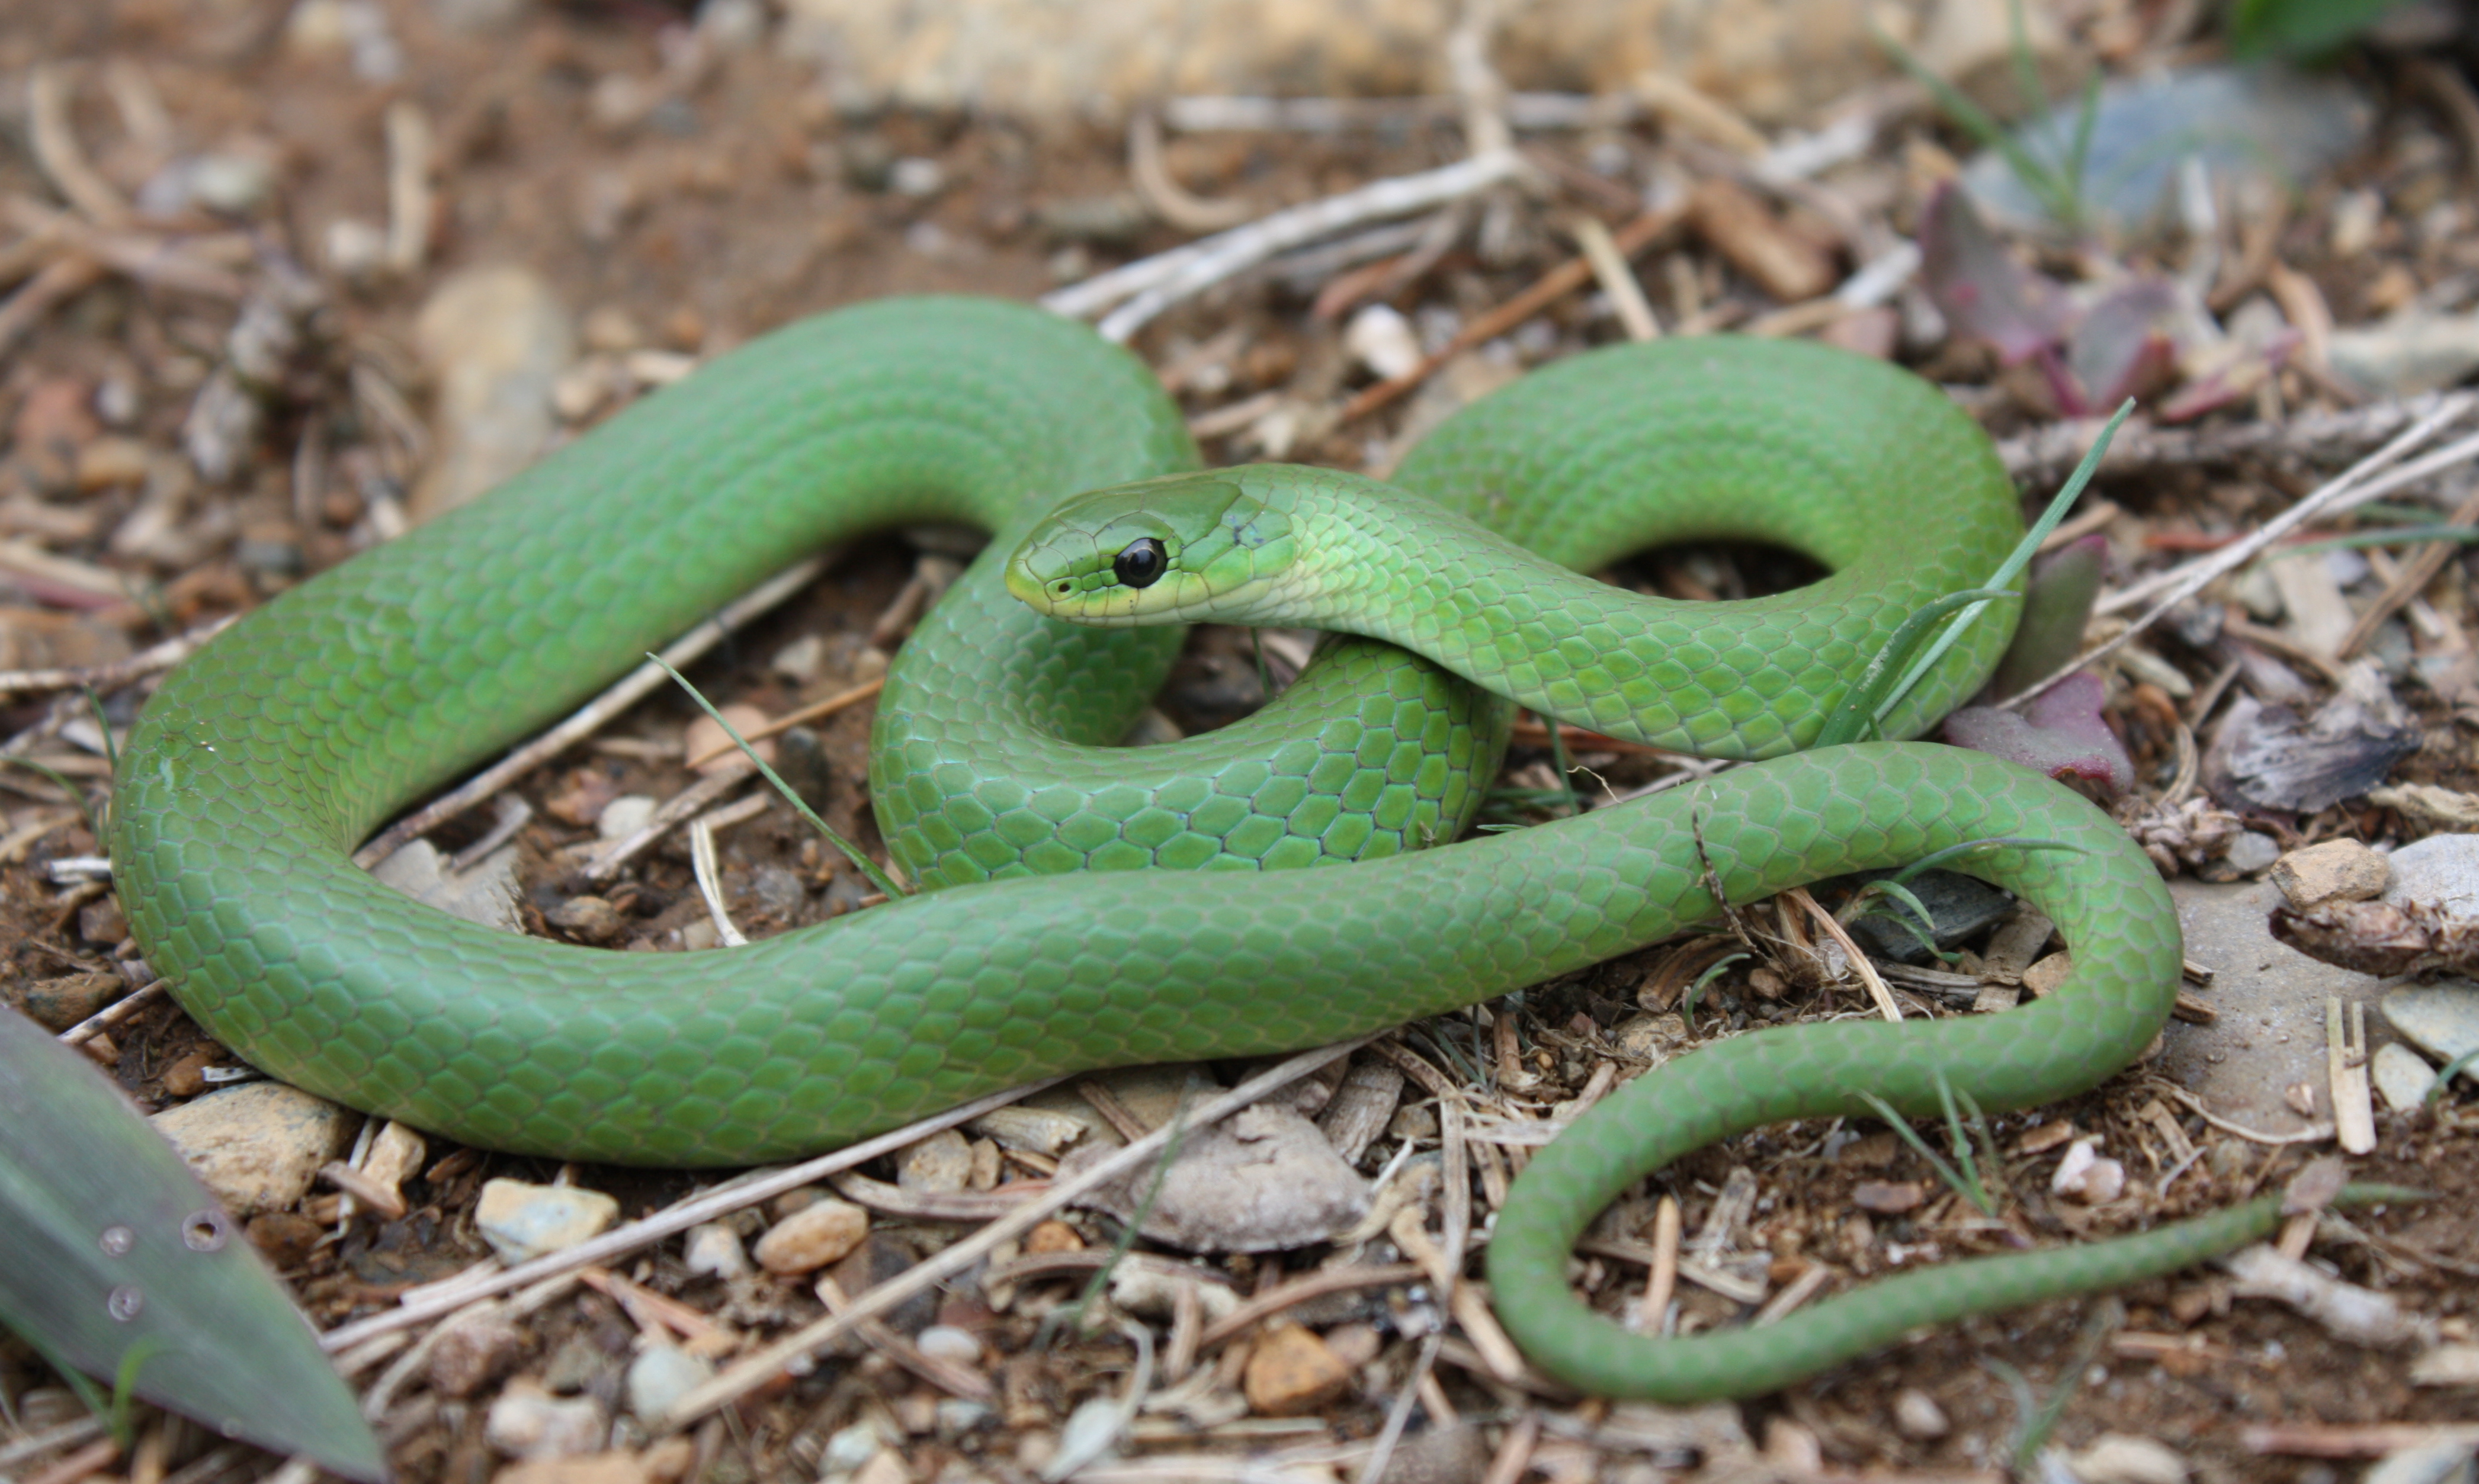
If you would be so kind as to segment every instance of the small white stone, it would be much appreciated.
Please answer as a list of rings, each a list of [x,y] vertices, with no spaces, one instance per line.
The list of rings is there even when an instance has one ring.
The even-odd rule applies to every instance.
[[[936,160],[921,157],[906,157],[895,160],[889,168],[888,187],[894,194],[917,198],[936,194],[945,185],[944,169]]]
[[[1918,1388],[1905,1388],[1897,1395],[1894,1404],[1895,1424],[1905,1437],[1924,1441],[1941,1438],[1951,1430],[1950,1421],[1935,1399]]]
[[[898,1157],[898,1182],[904,1189],[938,1194],[957,1194],[968,1187],[972,1162],[969,1144],[958,1131],[948,1129],[937,1132],[905,1148]]]
[[[596,1452],[604,1446],[609,1434],[609,1420],[601,1404],[589,1395],[567,1398],[557,1397],[529,1378],[514,1379],[492,1404],[486,1418],[485,1438],[499,1452],[518,1459],[564,1457]]]
[[[1403,314],[1384,303],[1368,304],[1356,313],[1345,329],[1344,340],[1347,350],[1369,370],[1381,379],[1391,380],[1413,373],[1424,360],[1415,331]]]
[[[956,1326],[933,1324],[923,1329],[916,1338],[915,1344],[923,1354],[932,1358],[960,1365],[974,1365],[981,1359],[982,1347],[977,1338],[967,1331]]]
[[[2370,1078],[2389,1108],[2400,1112],[2409,1112],[2420,1106],[2435,1084],[2436,1071],[2420,1055],[2399,1043],[2387,1043],[2377,1048],[2371,1060]]]
[[[475,1213],[476,1230],[505,1262],[514,1265],[583,1243],[611,1226],[619,1215],[618,1201],[606,1194],[574,1186],[540,1186],[506,1178],[486,1181]]]
[[[751,1265],[737,1232],[730,1226],[721,1223],[706,1223],[691,1228],[685,1240],[684,1264],[692,1274],[716,1277],[728,1280],[744,1275],[751,1270]]]
[[[596,825],[598,837],[606,842],[627,838],[642,829],[652,817],[658,802],[651,796],[625,794],[611,800],[597,818]]]
[[[2185,1484],[2189,1471],[2182,1457],[2166,1446],[2149,1438],[2107,1432],[2087,1447],[2071,1454],[2066,1461],[2075,1477],[2086,1484]]]
[[[652,1345],[639,1353],[628,1367],[626,1383],[630,1412],[649,1426],[662,1425],[677,1399],[714,1376],[712,1362],[667,1345]]]
[[[2082,1139],[2069,1146],[2051,1181],[2052,1192],[2087,1205],[2103,1205],[2122,1195],[2125,1185],[2125,1172],[2121,1162],[2096,1155],[2096,1140]]]

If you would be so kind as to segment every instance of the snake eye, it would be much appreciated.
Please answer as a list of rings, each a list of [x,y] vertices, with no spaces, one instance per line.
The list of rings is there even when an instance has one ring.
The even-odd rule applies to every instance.
[[[1131,589],[1144,589],[1156,583],[1167,569],[1167,555],[1160,540],[1148,537],[1139,539],[1126,547],[1113,559],[1113,574],[1119,583]]]

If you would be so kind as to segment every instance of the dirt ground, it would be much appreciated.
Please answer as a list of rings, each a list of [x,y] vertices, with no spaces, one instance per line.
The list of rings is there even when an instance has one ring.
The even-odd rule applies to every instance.
[[[436,289],[477,264],[524,265],[583,324],[573,359],[622,390],[578,399],[562,439],[685,366],[800,315],[890,293],[952,289],[1024,299],[1191,238],[1132,185],[1124,129],[872,111],[822,94],[808,65],[699,35],[654,0],[539,10],[500,30],[458,31],[428,5],[379,6],[394,73],[271,0],[0,1],[0,193],[11,205],[0,522],[0,670],[101,673],[106,717],[125,727],[160,674],[129,656],[268,599],[400,523],[437,448],[416,316]],[[1738,1408],[1694,1446],[1644,1441],[1643,1416],[1495,1372],[1417,1280],[1368,1287],[1291,1310],[1339,1375],[1298,1417],[1267,1402],[1250,1364],[1275,1332],[1244,1335],[1197,1361],[1232,1410],[1152,1413],[1090,1478],[1357,1478],[1384,1432],[1390,1479],[1653,1477],[2002,1477],[2037,1406],[2061,1396],[2049,1444],[2070,1454],[2111,1433],[2165,1444],[2200,1480],[2337,1480],[2403,1437],[2364,1428],[2473,1421],[2469,1388],[2414,1386],[2404,1352],[2359,1346],[2209,1270],[1952,1327]],[[1890,1135],[1799,1123],[1709,1148],[1621,1202],[1577,1274],[1610,1310],[1640,1289],[1656,1196],[1674,1195],[1694,1234],[1742,1168],[1759,1190],[1741,1243],[1776,1290],[1822,1264],[1830,1288],[1906,1263],[2133,1229],[2277,1189],[2328,1145],[2250,1144],[2184,1108],[2140,1066],[2083,1099],[1994,1121],[2010,1205],[1981,1220]],[[1382,467],[1426,391],[1348,420],[1330,415],[1378,379],[1343,344],[1351,309],[1373,294],[1404,310],[1416,334],[1471,323],[1569,261],[1577,214],[1623,229],[1646,209],[1644,181],[1718,174],[1711,142],[1648,119],[1523,135],[1542,184],[1489,200],[1389,282],[1349,262],[1250,276],[1174,308],[1133,340],[1208,430],[1207,454]],[[664,1442],[624,1416],[596,1457],[533,1464],[524,1478],[1024,1480],[1043,1475],[1079,1406],[1126,1387],[1135,1351],[1121,1330],[1060,1342],[1040,1329],[1086,1277],[1028,1276],[1003,1303],[969,1273],[891,1319],[898,1345],[837,1349]],[[2355,326],[2479,276],[2479,113],[2448,49],[2360,56],[2347,70],[2381,105],[2367,141],[2263,226],[2228,222],[2232,274],[2269,263],[2312,286],[2334,324]],[[1516,1077],[1534,1115],[1726,1027],[1854,1010],[1852,986],[1824,987],[1797,929],[1713,981],[1682,1019],[1680,950],[1662,945],[1401,1037],[1401,1053],[1491,1099]],[[633,1220],[716,1178],[513,1158],[431,1141],[397,1219],[339,1219],[332,1188],[249,1224],[321,1330],[365,1318],[488,1255],[472,1215],[486,1179],[566,1180],[610,1193]],[[473,1385],[416,1379],[376,1419],[397,1478],[467,1484],[517,1470],[485,1435],[496,1399],[533,1382],[625,1412],[622,1375],[650,1325],[646,1304],[578,1288],[542,1307]],[[2324,1228],[2314,1262],[2469,1343],[2479,1159],[2468,1110],[2451,1098],[2430,1114],[2378,1113],[2379,1143],[2353,1176],[2427,1188],[2439,1200]],[[896,536],[865,544],[691,671],[707,693],[779,716],[870,677],[932,567]],[[107,888],[53,869],[100,848],[50,781],[0,771],[0,1000],[91,971],[145,980]],[[1469,148],[1451,109],[1336,132],[1174,132],[1165,164],[1188,193],[1263,212],[1453,163]],[[578,935],[564,861],[610,797],[678,792],[688,702],[666,691],[522,783],[521,911],[536,933]],[[2276,515],[2343,461],[2273,448],[2267,456],[2147,465],[2099,481],[2119,585]],[[1830,214],[1837,189],[1864,229],[1913,230],[1927,187],[1970,141],[1915,98],[1814,198],[1782,191],[1762,228],[1845,271],[1869,239]],[[856,910],[860,893],[779,802],[719,837],[726,897],[754,934]],[[2189,690],[2114,669],[2108,711],[2136,766],[2128,819],[2160,798],[2231,685],[2209,651],[2164,643]],[[1782,308],[1715,222],[1670,224],[1635,259],[1660,323],[1749,328]],[[313,291],[227,471],[198,472],[200,390],[233,361],[237,316],[293,272]],[[231,196],[43,237],[40,212],[84,212],[37,142],[46,64],[94,176],[125,202],[201,157],[229,167]],[[811,1279],[698,1275],[673,1238],[617,1265],[639,1289],[761,1339],[818,1318]],[[142,1108],[176,1106],[231,1058],[160,998],[88,1045]],[[2036,380],[1954,335],[1890,348],[1956,393],[2001,438],[2057,421]],[[678,836],[602,890],[627,945],[675,949],[706,914]],[[0,732],[96,797],[107,780],[73,684],[0,692]],[[1261,699],[1247,640],[1214,630],[1196,636],[1161,707],[1184,730],[1214,727]],[[866,701],[814,723],[805,755],[828,821],[870,848]],[[2468,699],[2405,679],[2395,688],[2423,736],[2393,780],[2479,790]],[[1781,554],[1719,547],[1644,558],[1621,576],[1671,595],[1764,590],[1800,580]],[[2338,838],[2403,844],[2438,826],[2356,795],[2319,811],[2236,810],[2284,846]],[[1527,363],[1623,337],[1619,311],[1585,284],[1499,339]],[[2203,424],[2239,429],[2348,406],[2326,374],[2292,364]],[[2092,1208],[2050,1193],[2061,1119],[2127,1162],[2128,1193]],[[880,1213],[855,1292],[966,1235],[969,1223]],[[976,1336],[978,1402],[903,1365],[903,1340],[933,1321]],[[1565,806],[1539,729],[1517,740],[1495,817],[1535,821]],[[211,1451],[203,1431],[154,1421],[155,1452],[42,1478],[163,1477]],[[2456,555],[2425,590],[2425,612],[2465,638],[2411,635],[2421,653],[2469,650],[2468,559]],[[0,1395],[29,1426],[61,1397],[30,1354],[0,1340]],[[1266,1292],[1334,1254],[1205,1257],[1243,1294]],[[1576,759],[1620,792],[1672,771],[1674,762],[1579,741]],[[1438,1149],[1437,1099],[1415,1082],[1363,1170],[1403,1141]],[[416,114],[431,141],[424,215],[404,231],[399,133]],[[1108,1250],[1119,1223],[1083,1210],[1045,1229],[1055,1249]],[[1682,1324],[1731,1321],[1741,1304],[1686,1287]],[[279,1461],[247,1451],[180,1478],[258,1476]],[[1804,326],[1832,340],[1902,335],[1836,313]],[[487,808],[433,832],[449,852],[485,834]],[[2336,214],[2380,203],[2364,241],[2337,242]],[[823,664],[776,663],[806,635],[826,636]],[[2140,30],[2098,49],[2128,67],[2143,57]],[[2086,29],[2160,9],[2087,6]],[[1038,1191],[1039,1164],[1009,1165],[1009,1191]],[[735,1219],[751,1238],[798,1201]],[[1965,1012],[1905,993],[1911,1014]],[[197,267],[179,284],[146,251]],[[1401,1257],[1382,1236],[1358,1260]]]

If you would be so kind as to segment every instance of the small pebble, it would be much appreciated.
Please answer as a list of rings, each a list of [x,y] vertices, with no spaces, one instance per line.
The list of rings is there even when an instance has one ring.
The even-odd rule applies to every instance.
[[[869,1215],[863,1208],[837,1199],[821,1199],[781,1219],[759,1239],[754,1254],[760,1268],[779,1275],[800,1275],[843,1259],[858,1246],[869,1231]]]
[[[1897,1215],[1917,1209],[1925,1202],[1926,1190],[1923,1184],[1915,1181],[1896,1182],[1869,1181],[1857,1184],[1853,1193],[1853,1203],[1861,1209],[1875,1214]]]
[[[667,1345],[651,1345],[636,1356],[626,1371],[626,1388],[630,1413],[652,1428],[662,1425],[678,1399],[715,1375],[712,1362]]]
[[[2445,1063],[2479,1049],[2479,984],[2454,978],[2424,985],[2406,985],[2388,992],[2381,1002],[2386,1018],[2407,1040]],[[2470,1078],[2477,1068],[2462,1074]]]
[[[554,908],[547,915],[550,925],[589,943],[601,943],[612,942],[626,928],[626,918],[610,901],[599,895],[588,893],[573,897]]]
[[[2384,856],[2356,841],[2335,840],[2287,853],[2272,866],[2270,878],[2292,907],[2303,911],[2331,902],[2367,900],[2384,893],[2393,870]]]
[[[2121,1162],[2096,1154],[2096,1141],[2087,1139],[2070,1144],[2051,1181],[2052,1192],[2087,1205],[2103,1205],[2122,1195],[2125,1186],[2125,1170]]]
[[[820,1462],[823,1474],[850,1474],[867,1463],[887,1446],[875,1423],[864,1421],[843,1427],[829,1438]]]
[[[201,1096],[148,1120],[178,1149],[191,1168],[232,1214],[245,1219],[258,1213],[290,1209],[307,1194],[319,1167],[343,1153],[359,1116],[280,1083],[260,1082]]]
[[[2397,1043],[2387,1043],[2377,1048],[2371,1060],[2370,1075],[2375,1088],[2383,1096],[2388,1107],[2397,1112],[2410,1112],[2422,1105],[2436,1080],[2436,1069],[2415,1051]]]
[[[2232,869],[2241,875],[2253,875],[2271,868],[2280,857],[2279,844],[2272,837],[2253,831],[2240,831],[2232,841],[2225,854],[2225,860]]]
[[[474,1217],[477,1231],[502,1259],[512,1265],[579,1245],[610,1227],[619,1217],[618,1201],[604,1193],[575,1186],[541,1186],[503,1177],[492,1179],[484,1184]]]
[[[434,1346],[427,1370],[432,1389],[447,1399],[468,1398],[506,1371],[524,1347],[524,1337],[504,1315],[497,1309],[465,1321],[443,1330]]]
[[[589,1395],[566,1398],[555,1396],[532,1380],[522,1378],[509,1383],[488,1410],[485,1425],[486,1440],[500,1452],[517,1459],[570,1457],[600,1452],[609,1439],[609,1419],[601,1403]]]
[[[1347,351],[1380,380],[1391,380],[1410,374],[1425,360],[1412,326],[1401,313],[1383,303],[1367,305],[1355,314],[1345,329],[1344,341]]]
[[[1268,1417],[1294,1416],[1314,1411],[1345,1390],[1354,1374],[1318,1336],[1299,1324],[1286,1323],[1265,1334],[1253,1347],[1243,1371],[1243,1389],[1252,1412]]]
[[[127,992],[127,985],[119,975],[108,972],[94,972],[39,980],[28,988],[22,1006],[24,1013],[50,1031],[62,1032],[93,1015]]]
[[[968,1331],[952,1325],[936,1324],[924,1328],[914,1342],[922,1353],[932,1358],[960,1365],[976,1365],[982,1357],[982,1347],[978,1339]]]
[[[605,842],[626,839],[645,827],[657,808],[657,800],[646,795],[625,794],[612,799],[604,805],[595,821],[598,838]]]
[[[1029,1255],[1042,1255],[1082,1249],[1086,1245],[1080,1234],[1068,1223],[1056,1220],[1041,1221],[1027,1236],[1023,1249]]]
[[[898,1158],[898,1182],[901,1188],[935,1194],[957,1194],[968,1189],[973,1164],[969,1144],[958,1131],[946,1128],[905,1148]]]
[[[2067,1466],[2082,1484],[2185,1484],[2189,1469],[2178,1452],[2152,1439],[2118,1433],[2105,1433],[2088,1446],[2068,1455]]]
[[[731,1226],[722,1223],[705,1223],[692,1228],[685,1237],[684,1265],[692,1274],[717,1277],[728,1281],[748,1274],[751,1265],[738,1234]]]
[[[736,766],[745,766],[746,753],[712,717],[702,715],[688,724],[682,740],[687,760],[704,759],[695,769],[702,774],[709,774]],[[766,725],[772,719],[757,707],[735,704],[718,708],[723,717],[743,740]],[[750,747],[759,759],[771,765],[776,759],[776,745],[771,739],[754,741]]]
[[[1935,1399],[1918,1388],[1905,1388],[1895,1396],[1894,1415],[1897,1427],[1904,1436],[1921,1441],[1931,1441],[1945,1436],[1951,1429],[1950,1421]]]

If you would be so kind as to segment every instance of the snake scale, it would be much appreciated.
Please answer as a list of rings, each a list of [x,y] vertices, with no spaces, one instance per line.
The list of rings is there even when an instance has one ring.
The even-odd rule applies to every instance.
[[[1913,607],[1983,579],[2020,528],[2010,489],[1980,432],[1908,373],[1809,345],[1714,339],[1597,352],[1531,374],[1424,439],[1396,482],[1538,552],[1496,578],[1424,547],[1415,580],[1516,624],[1514,692],[1587,724],[1761,763],[1660,796],[1428,851],[1468,825],[1500,756],[1510,707],[1426,660],[1368,640],[1335,641],[1286,692],[1244,721],[1173,745],[1112,748],[1167,670],[1177,631],[1061,624],[1009,596],[1006,561],[1064,495],[1197,468],[1180,415],[1139,362],[1076,324],[995,300],[887,300],[801,321],[721,358],[471,504],[283,594],[183,664],[148,703],[120,760],[109,849],[136,940],[192,1016],[246,1060],[311,1092],[485,1147],[646,1165],[748,1164],[819,1150],[1054,1071],[1292,1050],[1466,1005],[1628,950],[1784,887],[1991,837],[2050,837],[2076,851],[1986,851],[1968,868],[2049,912],[2076,951],[2066,987],[2006,1016],[1794,1026],[1728,1039],[1631,1082],[1538,1154],[1496,1220],[1488,1268],[1506,1327],[1541,1366],[1593,1392],[1679,1398],[1766,1391],[1941,1318],[2132,1280],[2220,1251],[2276,1220],[2268,1200],[2132,1239],[1952,1266],[1856,1290],[1765,1328],[1654,1342],[1591,1313],[1563,1279],[1583,1223],[1637,1177],[1706,1143],[1769,1120],[1939,1108],[1941,1083],[1997,1110],[2085,1090],[2138,1054],[2168,1013],[2181,963],[2176,918],[2155,870],[2100,812],[2024,767],[1935,745],[1881,742],[1800,754],[1827,703]],[[732,950],[621,954],[485,930],[415,904],[351,866],[348,852],[390,815],[543,724],[793,557],[847,534],[924,520],[980,525],[995,540],[896,657],[874,726],[870,789],[885,838],[922,893]],[[1750,535],[1809,551],[1836,574],[1801,592],[1736,605],[1658,604],[1566,576],[1653,540]],[[2005,637],[1991,622],[1950,653],[1886,731],[1913,736],[1979,683]],[[1487,680],[1499,641],[1459,623],[1431,624],[1427,647]],[[1205,480],[1268,494],[1331,477],[1272,468]],[[1418,544],[1401,500],[1373,534]]]

